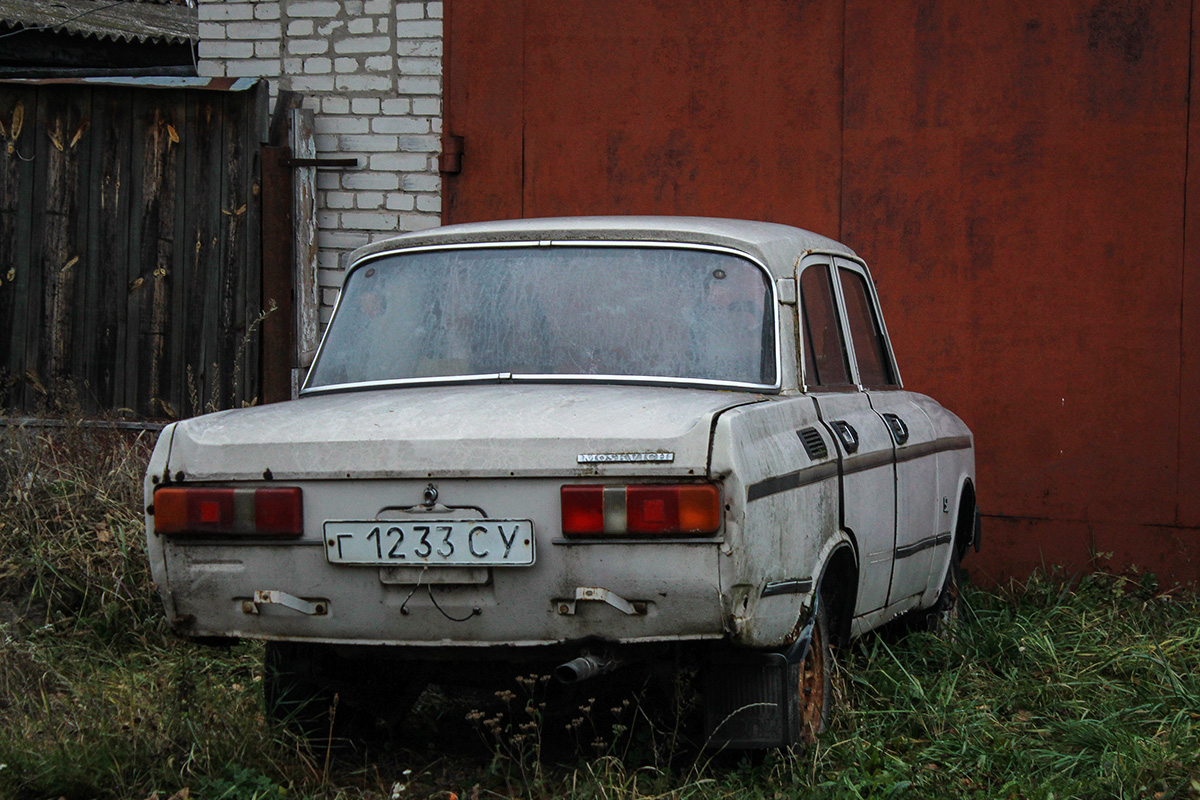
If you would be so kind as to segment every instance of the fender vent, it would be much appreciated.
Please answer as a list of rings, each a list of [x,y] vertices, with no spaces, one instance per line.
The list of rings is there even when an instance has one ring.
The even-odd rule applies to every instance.
[[[828,455],[828,449],[821,435],[815,427],[810,427],[796,432],[797,433],[810,459],[815,460],[826,458]]]

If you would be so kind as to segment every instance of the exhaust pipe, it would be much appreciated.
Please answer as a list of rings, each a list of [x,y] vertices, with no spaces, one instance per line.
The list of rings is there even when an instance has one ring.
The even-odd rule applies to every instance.
[[[585,654],[555,668],[553,672],[556,679],[565,684],[577,683],[611,671],[624,663],[614,658]]]

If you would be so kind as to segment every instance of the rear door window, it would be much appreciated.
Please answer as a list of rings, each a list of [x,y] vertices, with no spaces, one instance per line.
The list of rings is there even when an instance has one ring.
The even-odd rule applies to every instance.
[[[802,318],[801,336],[804,344],[804,384],[809,387],[843,387],[852,385],[848,361],[828,266],[824,264],[813,264],[804,269],[800,279]]]
[[[892,364],[885,345],[885,340],[877,311],[865,275],[858,271],[839,265],[838,272],[861,385],[866,388],[894,387],[898,384]]]

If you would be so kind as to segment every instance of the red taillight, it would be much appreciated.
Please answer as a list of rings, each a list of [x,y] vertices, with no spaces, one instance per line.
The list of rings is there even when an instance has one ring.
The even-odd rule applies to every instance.
[[[154,528],[160,534],[258,534],[278,536],[298,536],[303,532],[302,493],[300,487],[258,488],[164,487],[154,492]]]
[[[564,536],[613,535],[710,535],[719,531],[721,518],[720,492],[713,484],[692,484],[662,485],[646,484],[612,486],[590,485],[566,485],[561,488],[562,529]]]

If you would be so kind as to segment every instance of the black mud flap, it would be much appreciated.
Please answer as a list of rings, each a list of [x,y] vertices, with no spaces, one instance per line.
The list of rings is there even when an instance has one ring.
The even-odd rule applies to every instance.
[[[801,742],[801,724],[798,699],[801,666],[810,648],[813,623],[810,619],[786,654],[752,652],[715,658],[709,662],[705,671],[705,728],[706,746],[715,749],[762,749],[787,747]]]

